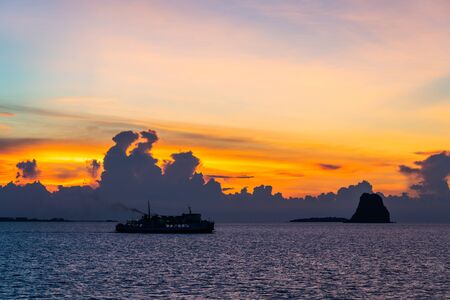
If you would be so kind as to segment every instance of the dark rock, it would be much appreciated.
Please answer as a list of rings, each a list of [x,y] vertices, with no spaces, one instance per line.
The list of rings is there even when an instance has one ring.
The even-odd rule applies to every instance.
[[[365,193],[360,197],[360,201],[356,211],[348,222],[351,223],[390,223],[390,214],[386,207],[384,206],[382,198],[377,194],[373,194]]]

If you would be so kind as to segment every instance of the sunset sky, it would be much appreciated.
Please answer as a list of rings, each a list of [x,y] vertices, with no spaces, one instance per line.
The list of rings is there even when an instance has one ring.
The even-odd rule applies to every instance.
[[[329,191],[367,179],[376,190],[388,194],[398,194],[408,190],[409,180],[399,172],[399,165],[410,165],[434,153],[450,149],[450,1],[239,1],[0,1],[0,185],[15,181],[17,162],[36,159],[40,172],[38,179],[51,190],[60,185],[95,184],[85,169],[89,159],[102,160],[115,134],[124,130],[156,130],[160,139],[152,151],[161,166],[173,152],[192,150],[201,161],[200,172],[215,178],[230,192],[266,183],[285,196],[301,196]]]

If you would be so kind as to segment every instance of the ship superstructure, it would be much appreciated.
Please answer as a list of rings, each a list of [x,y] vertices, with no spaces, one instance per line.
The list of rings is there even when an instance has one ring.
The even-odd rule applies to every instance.
[[[116,225],[116,232],[133,233],[212,233],[214,230],[214,222],[201,219],[201,214],[192,212],[190,207],[188,213],[184,213],[178,216],[167,216],[155,214],[151,214],[149,204],[148,213],[144,214],[139,220],[129,220],[124,224],[120,223]]]

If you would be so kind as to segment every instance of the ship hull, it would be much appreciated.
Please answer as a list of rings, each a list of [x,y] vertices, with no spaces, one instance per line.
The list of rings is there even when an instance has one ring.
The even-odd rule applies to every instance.
[[[193,234],[212,233],[214,230],[214,226],[203,227],[191,228],[161,228],[141,227],[127,226],[119,223],[116,227],[116,232],[123,233],[134,233],[157,234]]]

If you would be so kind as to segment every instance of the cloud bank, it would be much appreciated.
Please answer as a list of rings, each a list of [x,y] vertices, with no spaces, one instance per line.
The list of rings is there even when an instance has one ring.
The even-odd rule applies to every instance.
[[[103,219],[110,218],[121,219],[135,216],[136,209],[144,210],[147,200],[151,201],[154,210],[162,214],[175,214],[185,210],[188,205],[217,221],[256,222],[275,222],[304,217],[336,216],[349,217],[354,212],[361,194],[374,192],[371,184],[364,180],[356,184],[341,188],[334,192],[329,192],[314,196],[287,198],[280,193],[274,193],[271,185],[262,185],[254,187],[250,192],[247,187],[236,193],[224,194],[225,189],[214,178],[223,178],[219,175],[204,175],[197,170],[201,160],[190,151],[171,154],[171,159],[158,164],[158,159],[153,156],[151,151],[158,139],[157,133],[151,129],[143,132],[123,131],[113,137],[114,144],[107,152],[103,161],[103,170],[98,181],[98,187],[85,186],[59,187],[58,191],[51,193],[39,182],[20,185],[12,182],[0,188],[0,216],[22,216],[43,218],[58,217],[73,219]],[[450,154],[446,152],[430,155],[423,161],[415,162],[413,167],[401,165],[399,171],[409,177],[412,183],[410,189],[416,193],[415,197],[405,193],[400,196],[392,196],[380,194],[385,200],[385,204],[391,212],[394,221],[445,222],[450,221],[450,194],[447,180],[450,173]],[[36,159],[17,163],[18,177],[34,180],[39,176]],[[98,177],[101,167],[101,162],[94,160],[87,163],[87,170],[93,179]]]
[[[410,186],[411,189],[417,191],[420,196],[425,197],[434,197],[432,196],[444,197],[449,196],[449,185],[448,187],[447,179],[450,174],[450,153],[444,152],[432,155],[422,161],[417,161],[414,163],[417,167],[411,167],[403,165],[399,167],[400,172],[411,177],[417,182]]]

